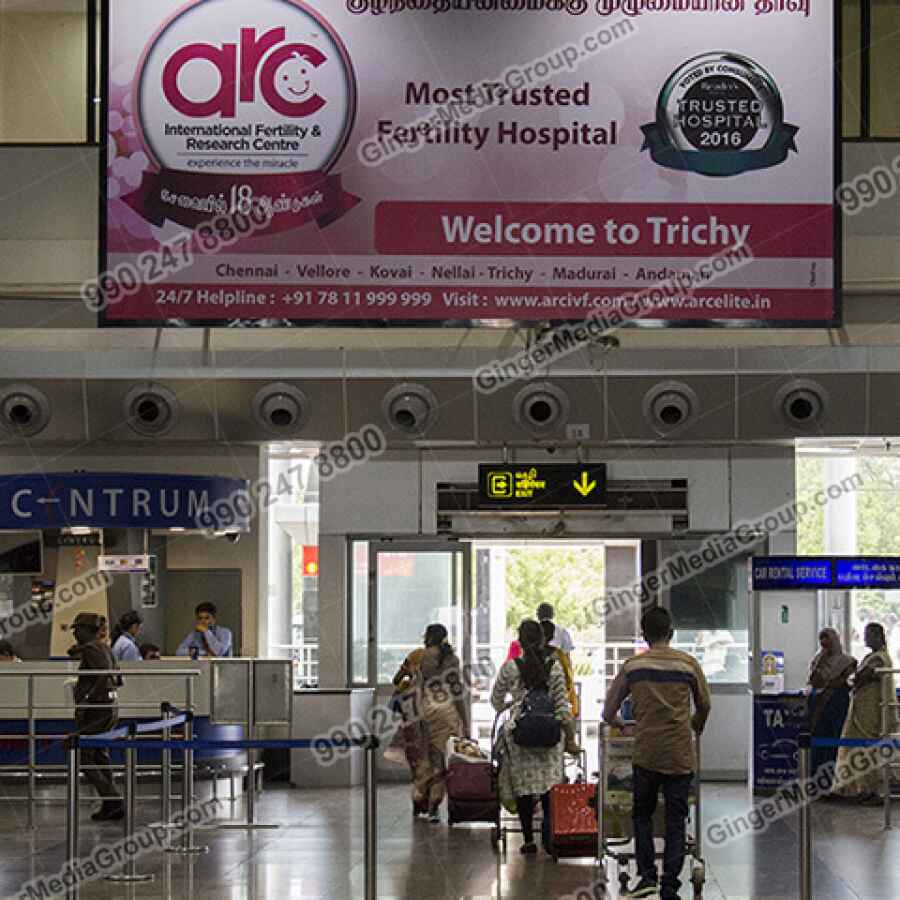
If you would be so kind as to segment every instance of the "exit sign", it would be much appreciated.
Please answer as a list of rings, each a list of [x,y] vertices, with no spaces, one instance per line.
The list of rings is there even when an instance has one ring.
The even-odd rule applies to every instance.
[[[604,508],[607,504],[607,468],[605,464],[479,464],[479,508],[563,509],[568,508]]]

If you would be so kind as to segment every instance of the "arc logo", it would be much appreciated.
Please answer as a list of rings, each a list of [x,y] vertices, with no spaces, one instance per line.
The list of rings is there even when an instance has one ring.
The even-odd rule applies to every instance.
[[[328,103],[313,87],[315,71],[329,59],[319,48],[308,44],[287,42],[285,27],[273,28],[258,36],[256,27],[240,29],[240,41],[217,46],[207,43],[190,43],[170,55],[163,69],[162,86],[166,98],[173,108],[186,117],[205,118],[216,114],[226,119],[235,119],[238,103],[255,103],[259,93],[270,108],[281,115],[292,118],[301,118],[314,115]],[[197,61],[205,61],[217,70],[218,86],[213,95],[205,100],[190,99],[180,87],[179,77],[187,65]]]
[[[142,141],[154,166],[161,170],[214,174],[261,175],[328,171],[345,148],[356,113],[356,82],[349,54],[339,35],[313,3],[295,0],[191,0],[158,24],[148,38],[136,69],[134,100]]]

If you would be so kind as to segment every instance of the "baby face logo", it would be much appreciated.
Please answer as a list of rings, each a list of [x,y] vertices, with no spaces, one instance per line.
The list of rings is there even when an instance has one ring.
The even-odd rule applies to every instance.
[[[142,60],[136,85],[136,106],[147,154],[162,168],[209,173],[249,171],[256,173],[327,171],[344,149],[355,114],[355,81],[347,50],[323,17],[301,0],[195,0],[166,22],[150,42]]]

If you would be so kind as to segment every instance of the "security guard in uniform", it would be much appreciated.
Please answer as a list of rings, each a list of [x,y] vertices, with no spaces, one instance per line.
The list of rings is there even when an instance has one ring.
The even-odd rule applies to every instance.
[[[78,735],[97,735],[115,728],[118,722],[117,689],[122,683],[121,676],[79,674],[75,688],[75,724]],[[91,613],[78,613],[71,626],[77,643],[68,653],[71,657],[80,661],[79,673],[91,670],[115,670],[118,666],[109,646],[101,637],[106,621],[105,617]],[[85,748],[81,755],[87,780],[93,785],[103,802],[101,808],[91,818],[96,821],[116,820],[124,817],[124,804],[114,785],[109,752],[107,748]]]

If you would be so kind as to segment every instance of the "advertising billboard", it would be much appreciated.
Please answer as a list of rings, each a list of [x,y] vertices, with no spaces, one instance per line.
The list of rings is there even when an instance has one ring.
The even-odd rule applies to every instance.
[[[838,220],[833,199],[837,170],[833,0],[235,0],[110,0],[107,17],[105,152],[100,277],[84,291],[106,324],[192,325],[429,324],[601,318],[612,324],[831,325],[839,321]]]

